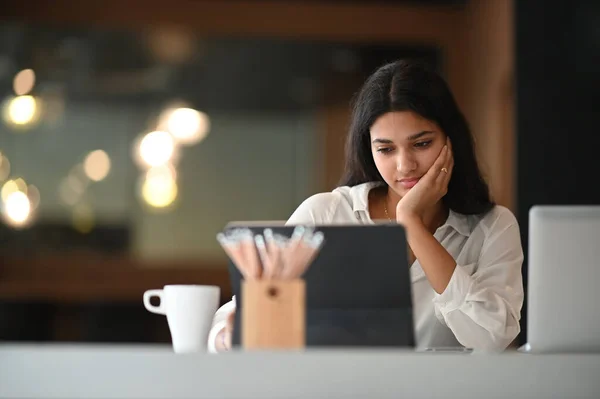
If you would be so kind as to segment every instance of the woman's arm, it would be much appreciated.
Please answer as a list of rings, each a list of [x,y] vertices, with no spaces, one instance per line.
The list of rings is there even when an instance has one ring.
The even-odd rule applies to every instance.
[[[442,149],[436,160],[427,172],[411,190],[402,197],[396,206],[396,221],[404,226],[406,233],[408,244],[421,265],[433,289],[439,294],[445,290],[457,265],[453,258],[431,233],[424,222],[424,215],[432,209],[442,209],[442,199],[447,192],[454,163],[449,139],[447,139],[446,144]]]
[[[524,297],[524,293],[521,273],[523,258],[519,229],[515,219],[511,224],[499,219],[493,233],[486,238],[474,273],[470,275],[459,265],[456,269],[445,291],[434,299],[436,314],[454,333],[458,341],[466,347],[491,350],[505,349],[516,337],[520,331],[520,314]]]
[[[455,265],[449,278],[448,273],[453,264],[448,259],[450,253],[442,254],[438,247],[433,245],[428,246],[429,239],[417,244],[422,257],[419,261],[432,286],[437,285],[434,301],[436,315],[440,321],[449,327],[462,345],[469,348],[491,350],[504,350],[516,337],[520,331],[520,314],[523,303],[524,293],[521,273],[523,258],[519,228],[514,216],[506,209],[492,222],[472,275],[465,270],[468,265]],[[439,250],[439,263],[434,259]],[[444,285],[444,290],[438,291]]]
[[[429,231],[420,218],[415,218],[411,220],[405,220],[403,224],[405,228],[408,243],[429,281],[436,293],[441,294],[446,288],[451,279],[456,267],[456,263],[454,259]]]

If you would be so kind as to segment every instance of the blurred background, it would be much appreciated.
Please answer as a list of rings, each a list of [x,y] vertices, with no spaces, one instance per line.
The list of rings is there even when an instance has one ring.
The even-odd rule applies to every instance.
[[[221,285],[223,302],[231,298],[225,257],[214,236],[232,220],[285,220],[306,197],[335,187],[340,175],[351,98],[367,76],[383,63],[406,57],[424,60],[436,68],[448,81],[474,132],[479,159],[496,201],[512,210],[518,217],[526,251],[528,210],[533,204],[600,204],[596,158],[600,150],[594,107],[600,104],[600,2],[578,0],[549,2],[499,0],[279,1],[111,0],[78,2],[74,0],[3,0],[0,10],[0,341],[170,342],[166,319],[146,312],[141,301],[144,290],[174,283]],[[522,342],[526,340],[524,308]]]

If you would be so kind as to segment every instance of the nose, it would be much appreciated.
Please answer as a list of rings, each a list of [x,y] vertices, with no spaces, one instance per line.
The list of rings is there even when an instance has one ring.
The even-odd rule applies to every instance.
[[[404,175],[408,174],[413,171],[417,169],[417,163],[415,158],[411,151],[409,151],[402,149],[398,151],[396,160],[397,164],[397,171]]]

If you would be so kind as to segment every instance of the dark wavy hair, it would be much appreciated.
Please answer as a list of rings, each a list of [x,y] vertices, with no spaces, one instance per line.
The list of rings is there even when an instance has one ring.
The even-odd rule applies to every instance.
[[[435,122],[451,140],[454,158],[454,166],[447,193],[442,200],[447,207],[461,214],[483,214],[490,210],[494,205],[490,198],[489,189],[481,174],[476,158],[473,139],[468,125],[444,79],[437,73],[420,62],[403,60],[384,65],[374,72],[366,81],[354,99],[350,128],[347,136],[345,170],[340,186],[353,186],[368,182],[384,182],[375,164],[371,150],[370,139],[370,128],[379,117],[387,112],[400,111],[411,111],[430,121]]]

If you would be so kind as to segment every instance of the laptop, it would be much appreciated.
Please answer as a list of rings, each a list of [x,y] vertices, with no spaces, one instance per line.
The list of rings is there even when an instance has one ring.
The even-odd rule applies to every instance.
[[[306,283],[306,346],[389,347],[415,348],[412,296],[407,253],[407,244],[404,228],[397,224],[376,225],[343,225],[311,226],[324,234],[325,241],[313,263],[303,276]],[[231,284],[237,307],[234,333],[232,339],[233,346],[239,346],[241,333],[244,327],[241,323],[241,315],[243,307],[241,292],[242,275],[230,260],[229,269]],[[265,224],[233,222],[224,229],[247,227],[255,234],[261,234],[268,227],[275,233],[291,237],[295,226],[283,226],[279,224]]]
[[[600,206],[534,206],[529,212],[528,310],[527,328],[528,332],[528,343],[520,350],[525,351],[545,353],[552,352],[600,352]]]

